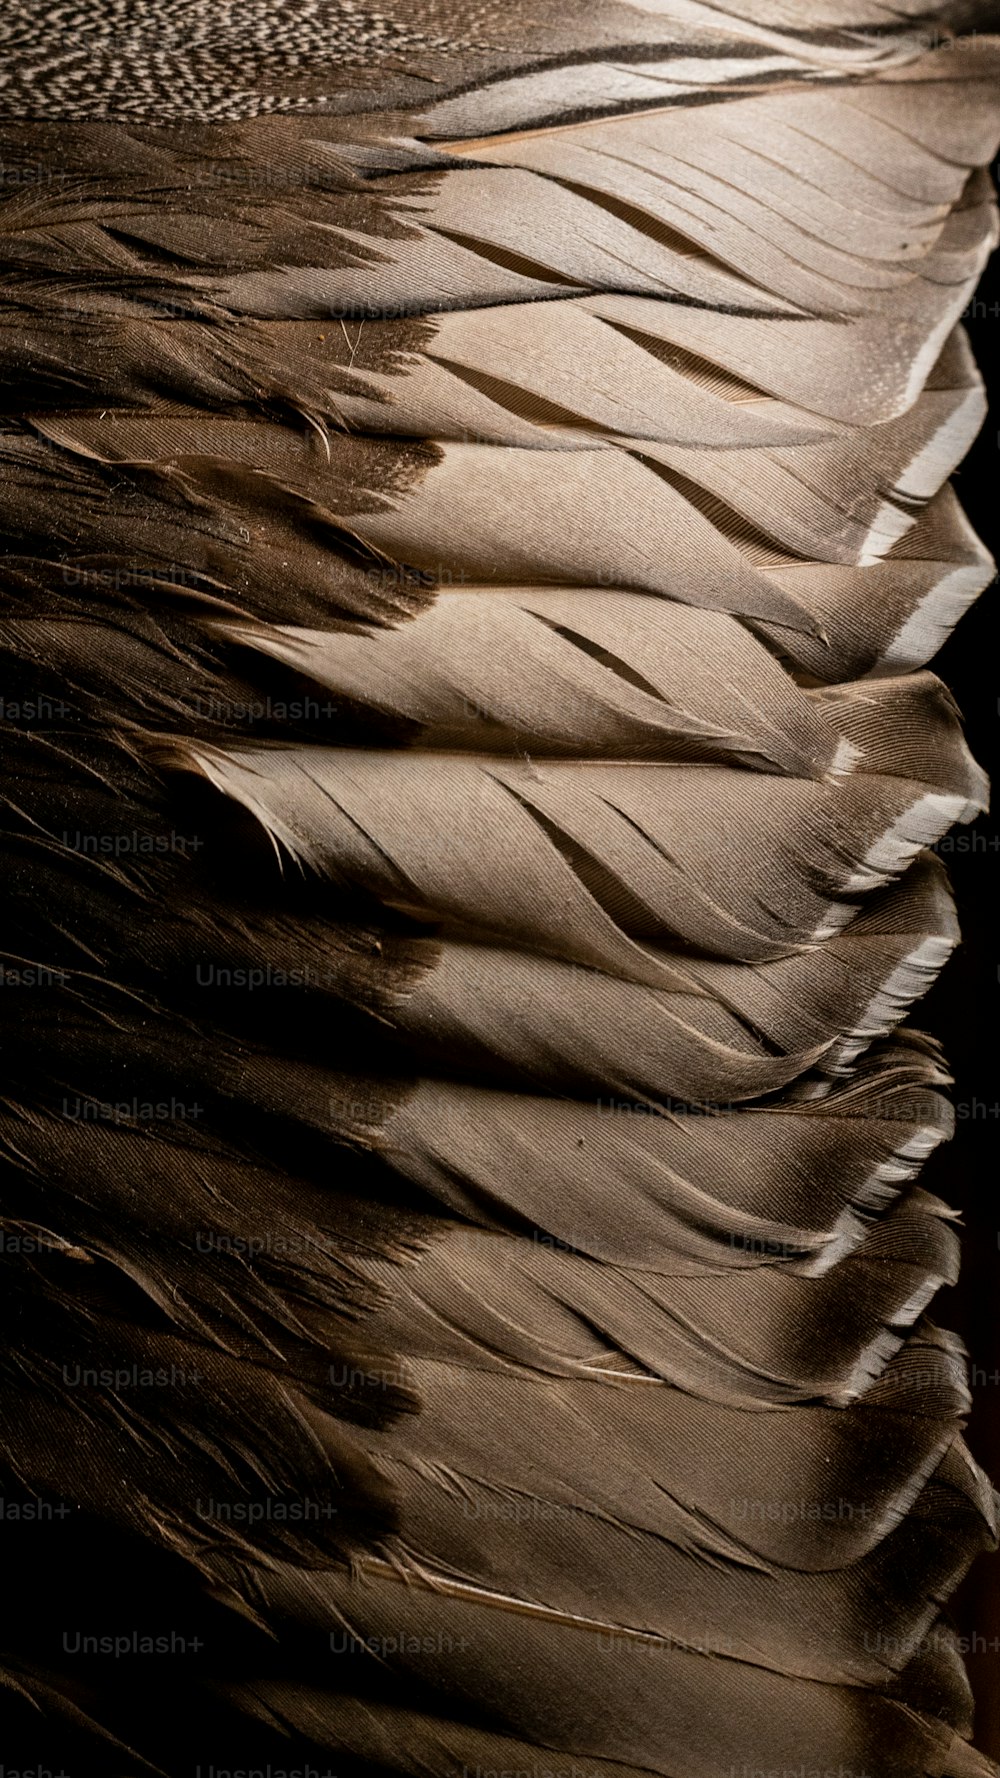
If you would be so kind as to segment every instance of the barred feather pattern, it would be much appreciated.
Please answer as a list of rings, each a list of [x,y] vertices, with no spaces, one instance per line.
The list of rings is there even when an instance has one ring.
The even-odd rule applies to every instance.
[[[962,1347],[929,1314],[959,1264],[955,1214],[919,1178],[952,1125],[945,1060],[908,1018],[960,938],[937,845],[985,806],[986,786],[932,657],[994,571],[948,483],[983,418],[983,391],[960,322],[998,231],[987,167],[1000,133],[994,8],[835,0],[585,0],[504,10],[424,0],[119,7],[22,7],[1,28],[0,502],[4,697],[0,1174],[3,1532],[20,1532],[0,1645],[5,1758],[120,1778],[270,1764],[358,1774],[725,1778],[751,1769],[987,1778],[946,1600],[977,1553],[997,1545],[996,1497],[961,1441],[969,1400]]]

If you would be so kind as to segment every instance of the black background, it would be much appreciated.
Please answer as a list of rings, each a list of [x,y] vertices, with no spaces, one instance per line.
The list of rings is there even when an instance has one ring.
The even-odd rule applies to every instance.
[[[975,1455],[1000,1487],[1000,823],[993,813],[960,832],[973,836],[976,849],[947,856],[963,932],[963,945],[912,1021],[942,1039],[955,1077],[954,1097],[962,1110],[955,1138],[928,1166],[923,1182],[961,1210],[965,1221],[962,1283],[939,1298],[932,1313],[941,1325],[960,1330],[970,1349],[973,1409],[967,1438]],[[961,705],[972,750],[993,779],[995,804],[1000,798],[1000,656],[998,649],[998,584],[994,580],[933,664]],[[994,257],[965,320],[990,396],[990,416],[956,480],[957,492],[978,533],[1000,559],[1000,254]],[[1000,1760],[1000,1561],[999,1557],[979,1561],[955,1601],[954,1622],[969,1646],[968,1662],[977,1699],[977,1744]]]

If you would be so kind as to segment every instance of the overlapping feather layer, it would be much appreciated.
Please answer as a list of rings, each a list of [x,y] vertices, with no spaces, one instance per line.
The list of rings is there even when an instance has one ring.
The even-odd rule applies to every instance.
[[[996,1542],[994,1496],[960,1441],[968,1399],[961,1348],[926,1317],[958,1261],[953,1213],[919,1184],[920,1166],[949,1132],[946,1073],[933,1042],[901,1024],[958,940],[938,843],[986,800],[951,699],[927,662],[993,571],[947,483],[982,419],[982,390],[959,322],[997,233],[987,164],[999,133],[989,10],[645,1],[491,20],[469,3],[434,37],[435,6],[398,1],[375,27],[349,10],[275,4],[270,39],[189,6],[170,86],[153,55],[156,9],[123,34],[132,87],[59,77],[24,44],[0,119],[7,282],[0,311],[4,713],[2,1245],[7,1331],[0,1456],[10,1500],[49,1509],[58,1605],[40,1613],[30,1555],[18,1570],[3,1673],[17,1745],[120,1774],[314,1754],[347,1771],[719,1778],[752,1769],[972,1777],[970,1693],[942,1607],[975,1552]],[[202,1726],[178,1718],[163,1678],[71,1658],[74,1628],[132,1632],[138,1617],[198,1650],[177,1686]],[[82,66],[104,71],[110,12],[102,8]],[[210,55],[247,87],[206,80]]]

